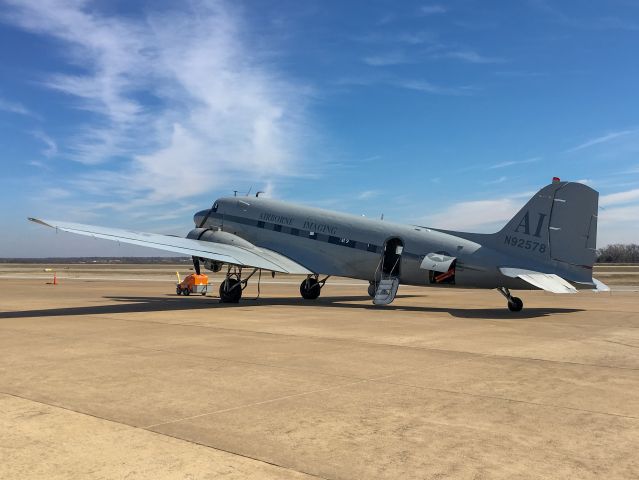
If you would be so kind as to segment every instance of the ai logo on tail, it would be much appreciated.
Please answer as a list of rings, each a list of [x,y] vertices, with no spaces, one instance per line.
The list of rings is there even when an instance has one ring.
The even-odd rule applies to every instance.
[[[515,233],[522,233],[530,236],[530,218],[529,211],[526,211],[522,219],[515,229]],[[539,238],[541,237],[541,231],[545,219],[548,214],[542,213],[538,213],[538,219],[535,231],[533,236]]]

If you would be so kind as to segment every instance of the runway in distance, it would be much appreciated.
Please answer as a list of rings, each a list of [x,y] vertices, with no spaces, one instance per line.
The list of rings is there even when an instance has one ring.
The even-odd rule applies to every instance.
[[[212,272],[227,271],[219,290],[221,302],[238,303],[248,282],[257,272],[266,271],[306,275],[300,286],[301,297],[308,300],[317,299],[329,276],[340,276],[369,281],[368,293],[377,305],[391,304],[401,284],[418,286],[496,289],[504,296],[511,311],[521,311],[523,300],[512,295],[510,290],[543,290],[555,293],[575,293],[580,289],[609,290],[605,285],[592,277],[597,235],[598,192],[581,183],[563,182],[556,178],[532,197],[520,211],[496,234],[484,234],[452,231],[415,225],[404,225],[278,201],[262,197],[236,196],[217,199],[211,208],[197,212],[194,216],[195,227],[185,238],[87,225],[29,218],[33,222],[72,233],[191,255],[196,273],[200,272],[200,264]]]

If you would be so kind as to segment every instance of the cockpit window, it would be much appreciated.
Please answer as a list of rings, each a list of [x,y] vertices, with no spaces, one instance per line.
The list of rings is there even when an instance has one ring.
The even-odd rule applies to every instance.
[[[218,204],[219,203],[215,202],[212,208],[212,212],[214,213],[217,212],[218,208]]]

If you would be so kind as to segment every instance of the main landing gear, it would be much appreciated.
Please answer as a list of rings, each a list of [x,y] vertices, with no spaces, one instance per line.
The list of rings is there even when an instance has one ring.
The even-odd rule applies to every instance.
[[[523,301],[517,297],[513,297],[508,289],[504,287],[499,287],[497,290],[507,299],[508,303],[507,302],[508,309],[512,312],[517,312],[522,310],[523,306]]]
[[[319,274],[315,274],[313,275],[308,275],[306,279],[301,282],[300,287],[300,293],[302,297],[307,300],[315,300],[320,296],[321,290],[327,280],[330,276],[325,277],[323,280],[319,280]]]
[[[238,303],[242,296],[242,292],[246,288],[248,281],[258,270],[256,267],[244,280],[241,275],[242,271],[242,267],[231,267],[230,265],[227,271],[226,278],[220,285],[219,291],[220,301],[223,303]],[[258,283],[258,296],[259,294],[259,281]]]
[[[376,294],[376,286],[375,282],[369,282],[368,290],[367,291],[368,295],[372,298],[375,298]]]

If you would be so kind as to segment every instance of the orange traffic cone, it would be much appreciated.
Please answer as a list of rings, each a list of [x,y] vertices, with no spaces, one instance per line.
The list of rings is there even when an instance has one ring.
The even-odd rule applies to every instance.
[[[54,274],[53,285],[57,285],[58,284],[57,281],[57,275],[54,271]]]

